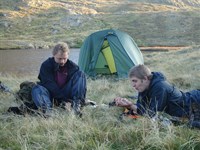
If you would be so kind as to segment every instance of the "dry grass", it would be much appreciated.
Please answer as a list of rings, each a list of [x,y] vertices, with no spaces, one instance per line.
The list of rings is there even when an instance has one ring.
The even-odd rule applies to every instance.
[[[122,11],[130,13],[137,12],[148,12],[173,11],[177,11],[183,9],[192,9],[196,8],[197,10],[196,6],[200,5],[200,3],[194,0],[183,1],[169,0],[168,2],[152,3],[151,1],[141,2],[132,2],[128,0],[122,2],[118,0],[105,1],[100,0],[92,1],[93,0],[87,1],[83,1],[85,0],[79,1],[72,0],[64,1],[66,0],[61,1],[47,0],[26,0],[28,1],[23,1],[23,5],[19,5],[18,8],[20,10],[12,10],[2,9],[0,12],[4,12],[9,14],[9,18],[12,18],[21,17],[21,18],[36,14],[53,8],[65,9],[67,11],[71,14],[82,14],[80,15],[89,14],[103,14],[112,13],[112,8],[116,11]],[[19,4],[21,3],[16,3]]]
[[[87,98],[96,101],[99,106],[95,108],[93,107],[85,107],[83,110],[83,117],[79,118],[70,113],[58,108],[55,108],[53,117],[46,119],[39,116],[16,116],[12,114],[4,114],[9,107],[18,105],[17,104],[13,95],[4,93],[0,93],[0,135],[0,149],[47,149],[51,150],[60,149],[69,149],[73,150],[80,149],[112,150],[117,149],[119,150],[124,149],[154,149],[158,150],[185,149],[199,149],[200,145],[199,130],[192,130],[183,125],[178,126],[161,124],[161,122],[142,117],[136,120],[127,118],[123,118],[123,122],[119,120],[119,114],[123,111],[121,108],[113,107],[109,108],[106,104],[111,101],[117,96],[131,96],[137,93],[132,90],[128,79],[122,80],[104,78],[100,78],[96,80],[88,79],[88,87]],[[194,47],[183,50],[164,52],[143,52],[145,63],[154,71],[162,71],[170,81],[175,83],[175,85],[184,90],[200,88],[199,72],[200,70],[199,47]],[[13,75],[0,76],[0,80],[8,86],[14,91],[17,91],[21,82],[25,80],[36,80],[36,77],[32,76],[25,76],[17,77]]]
[[[129,33],[136,41],[140,46],[157,46],[158,44],[170,46],[190,45],[194,46],[185,49],[166,52],[143,52],[145,63],[154,71],[162,71],[170,81],[184,91],[200,88],[200,61],[199,57],[200,53],[200,47],[194,45],[199,42],[198,24],[199,16],[199,2],[195,0],[171,0],[161,3],[153,3],[150,1],[141,0],[140,3],[136,0],[127,1],[113,0],[109,1],[105,0],[87,1],[82,0],[78,1],[74,0],[28,0],[24,1],[18,0],[5,0],[0,2],[2,8],[0,11],[1,16],[0,33],[0,48],[28,48],[31,43],[35,48],[42,47],[45,45],[50,46],[55,42],[62,40],[70,43],[71,47],[76,46],[80,46],[85,37],[91,33],[101,29],[112,28],[117,28]],[[163,150],[180,149],[200,149],[200,145],[199,130],[192,130],[183,125],[179,126],[169,125],[165,125],[158,121],[152,121],[151,119],[142,117],[136,120],[125,118],[121,122],[118,118],[123,109],[114,107],[109,108],[107,104],[117,96],[129,97],[137,94],[132,89],[128,79],[122,80],[102,78],[96,80],[88,79],[88,87],[87,98],[97,102],[98,107],[85,107],[83,110],[83,118],[78,118],[72,114],[61,109],[55,108],[53,117],[46,119],[39,116],[18,116],[5,113],[10,106],[17,106],[20,104],[15,101],[15,97],[11,94],[0,92],[0,149],[13,149],[17,150],[36,149],[47,149],[52,150],[59,149],[74,150],[81,149],[86,150],[90,149],[105,150],[138,149],[136,150],[149,149]],[[19,84],[26,80],[36,81],[36,76],[17,76],[13,74],[8,74],[0,77],[0,80],[15,92],[19,89]]]

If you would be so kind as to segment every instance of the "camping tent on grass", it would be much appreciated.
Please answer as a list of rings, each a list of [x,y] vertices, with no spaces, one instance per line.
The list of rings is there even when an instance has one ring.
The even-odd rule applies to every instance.
[[[98,74],[117,74],[118,77],[122,78],[126,78],[129,70],[132,66],[144,63],[142,54],[141,52],[132,38],[127,34],[121,31],[117,30],[103,30],[94,33],[88,36],[85,40],[83,44],[80,49],[79,59],[78,64],[80,67],[80,69],[90,76],[94,76]]]

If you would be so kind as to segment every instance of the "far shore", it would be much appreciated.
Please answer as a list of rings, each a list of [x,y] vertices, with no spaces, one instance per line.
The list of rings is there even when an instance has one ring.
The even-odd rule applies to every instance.
[[[175,50],[179,50],[187,48],[189,48],[192,46],[149,46],[143,47],[145,46],[140,47],[139,45],[139,49],[142,51],[168,51]],[[37,49],[32,49],[34,48],[28,49],[30,48],[25,49],[14,48],[10,49],[0,49],[1,50],[39,50]],[[69,48],[72,50],[76,49],[77,50],[81,48]],[[41,48],[40,51],[41,49],[44,50],[48,50],[53,48],[49,48],[45,49]]]

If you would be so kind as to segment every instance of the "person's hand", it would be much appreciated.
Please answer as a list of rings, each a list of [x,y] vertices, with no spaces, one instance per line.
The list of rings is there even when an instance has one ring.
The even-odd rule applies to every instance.
[[[129,108],[133,105],[132,102],[131,102],[125,98],[118,97],[114,99],[116,106]]]

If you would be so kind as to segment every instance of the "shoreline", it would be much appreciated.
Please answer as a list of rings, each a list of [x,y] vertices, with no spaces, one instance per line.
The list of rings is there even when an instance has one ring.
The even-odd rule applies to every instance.
[[[142,51],[153,51],[151,52],[158,51],[169,51],[180,50],[190,48],[193,46],[138,46],[138,48]],[[43,48],[35,49],[31,48],[23,49],[18,48],[2,49],[0,47],[0,51],[11,50],[15,51],[16,50],[36,50],[34,51],[41,50],[49,50],[53,48]],[[77,47],[73,48],[70,48],[70,50],[78,50],[81,48],[76,48]]]

